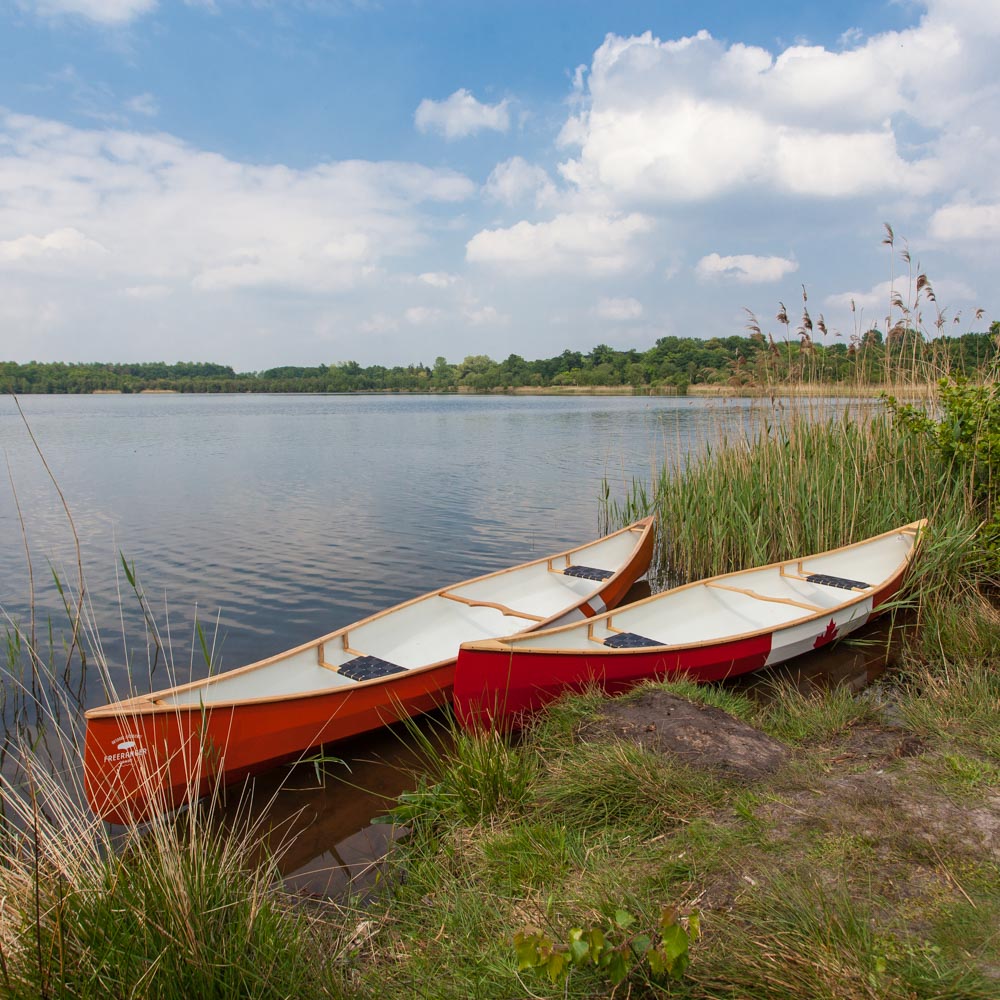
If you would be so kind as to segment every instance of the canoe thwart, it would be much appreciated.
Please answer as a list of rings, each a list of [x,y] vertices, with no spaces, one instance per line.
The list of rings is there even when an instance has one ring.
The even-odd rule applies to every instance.
[[[761,594],[751,589],[726,585],[719,582],[709,580],[703,586],[740,594],[760,601],[791,606],[814,612],[819,612],[824,610],[821,606],[789,598],[779,597]]]
[[[338,673],[355,681],[365,681],[398,673],[405,672],[405,668],[375,656],[366,655],[357,657],[340,665]]]
[[[613,575],[613,571],[581,565],[572,565],[562,569],[562,575],[581,578],[594,581],[603,581],[609,578]]]
[[[660,641],[648,638],[638,634],[629,632],[623,632],[610,636],[604,639],[604,645],[613,648],[636,648],[656,646],[661,646],[666,644]]]
[[[855,580],[819,573],[806,575],[806,582],[839,588],[847,590],[865,590],[870,588],[872,584],[862,581]]]
[[[471,599],[463,596],[447,592],[440,592],[441,597],[464,604],[470,607],[485,607],[500,611],[503,615],[521,618],[540,622],[544,620],[542,616],[512,609],[508,605],[497,602]]]

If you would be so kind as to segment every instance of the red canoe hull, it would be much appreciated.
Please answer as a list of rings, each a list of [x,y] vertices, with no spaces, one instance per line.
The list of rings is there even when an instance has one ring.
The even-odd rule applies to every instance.
[[[86,794],[96,813],[109,822],[124,823],[168,810],[281,763],[294,760],[327,743],[366,732],[438,708],[449,701],[454,675],[454,663],[394,677],[391,682],[340,690],[309,697],[194,709],[186,708],[94,718],[88,721],[84,754]]]
[[[770,634],[711,647],[700,647],[678,651],[634,650],[589,654],[538,650],[522,653],[505,650],[461,649],[459,676],[470,679],[469,687],[455,686],[454,705],[459,722],[467,729],[495,725],[513,729],[527,717],[564,694],[596,687],[608,694],[619,694],[646,680],[662,680],[674,675],[685,674],[699,681],[714,681],[759,669],[766,664],[771,648]]]

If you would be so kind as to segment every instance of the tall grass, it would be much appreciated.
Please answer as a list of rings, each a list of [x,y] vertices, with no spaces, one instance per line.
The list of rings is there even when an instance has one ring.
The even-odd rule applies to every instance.
[[[330,994],[330,964],[340,952],[338,929],[320,914],[307,912],[274,890],[274,864],[252,864],[260,854],[253,824],[226,836],[194,812],[180,822],[161,819],[144,828],[130,828],[118,837],[67,797],[58,777],[34,772],[27,788],[3,787],[15,821],[8,823],[0,876],[3,913],[0,923],[0,992],[9,997],[114,997],[137,996],[173,998],[240,996],[261,998]]]
[[[692,456],[683,469],[664,468],[650,487],[637,483],[623,501],[607,500],[609,522],[626,522],[653,511],[659,520],[657,564],[660,584],[672,584],[831,549],[927,516],[932,527],[919,559],[925,579],[944,582],[967,578],[975,566],[974,539],[979,517],[964,485],[950,478],[939,456],[921,440],[899,433],[885,412],[864,412],[823,419],[807,408],[792,408],[777,424],[768,423],[738,441],[729,441]]]
[[[413,719],[403,719],[403,730],[418,749],[421,773],[417,788],[402,794],[390,817],[396,822],[412,827],[419,833],[433,834],[442,822],[474,825],[506,817],[520,810],[537,771],[539,761],[533,754],[513,745],[501,733],[490,731],[461,731],[452,715],[448,715],[439,727],[428,731]]]
[[[925,610],[921,628],[905,650],[900,710],[908,726],[921,735],[943,740],[964,752],[972,751],[987,760],[1000,760],[1000,674],[996,666],[1000,656],[1000,610],[981,593],[968,592],[951,601],[933,603]]]
[[[715,949],[693,968],[684,995],[708,998],[738,997],[754,1000],[797,1000],[806,996],[818,1000],[907,1000],[918,997],[939,1000],[985,1000],[994,995],[995,983],[972,966],[944,956],[940,948],[919,937],[898,931],[885,916],[892,906],[875,891],[871,902],[861,904],[844,882],[828,884],[811,872],[795,871],[783,874],[755,892],[739,912],[720,917]]]

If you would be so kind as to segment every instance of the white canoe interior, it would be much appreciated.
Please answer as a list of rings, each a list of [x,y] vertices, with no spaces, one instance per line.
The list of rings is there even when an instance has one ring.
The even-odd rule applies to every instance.
[[[516,649],[594,650],[601,646],[684,647],[717,643],[760,632],[769,632],[826,615],[836,609],[857,604],[870,611],[872,597],[908,565],[923,521],[829,553],[717,577],[670,590],[580,624],[512,638],[503,643]],[[623,635],[650,641],[630,643],[616,638]]]
[[[462,642],[508,636],[542,624],[550,626],[585,618],[577,606],[598,594],[611,576],[628,566],[644,529],[644,523],[560,555],[461,583],[417,598],[284,653],[201,681],[138,699],[151,704],[176,707],[222,704],[316,692],[352,685],[454,660]],[[341,667],[363,657],[385,662],[386,667],[371,662],[355,678],[341,672]],[[567,575],[581,568],[599,571],[591,577]],[[603,610],[603,604],[595,599],[595,611]]]

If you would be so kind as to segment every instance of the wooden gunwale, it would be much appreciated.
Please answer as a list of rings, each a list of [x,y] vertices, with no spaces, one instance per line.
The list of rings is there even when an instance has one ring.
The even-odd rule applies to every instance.
[[[499,577],[530,567],[545,564],[549,569],[554,559],[565,558],[568,566],[573,554],[592,547],[597,543],[628,533],[643,536],[652,530],[653,517],[649,516],[601,538],[574,547],[554,556],[546,556],[446,586],[410,599],[324,635],[255,662],[199,680],[86,710],[85,720],[165,714],[187,715],[193,712],[201,714],[238,709],[245,706],[343,696],[352,692],[378,686],[391,688],[394,680],[423,675],[452,666],[456,662],[453,656],[385,677],[378,677],[341,687],[326,687],[303,691],[189,704],[167,704],[162,699],[201,689],[223,676],[234,677],[262,670],[302,652],[319,648],[327,642],[343,637],[345,650],[356,655],[366,655],[347,646],[347,638],[350,631],[436,597],[445,596],[445,591]],[[603,590],[610,590],[632,564],[631,559],[601,584]],[[574,608],[582,608],[592,595],[544,619],[537,619],[541,624],[558,619]]]
[[[615,649],[614,656],[642,655],[667,651],[706,648],[775,633],[835,613],[858,603],[871,593],[873,601],[906,571],[916,552],[916,544],[904,556],[901,563],[893,573],[864,592],[851,591],[852,597],[836,605],[777,624],[709,639],[640,647]],[[463,644],[469,648],[511,651],[530,651],[532,655],[545,656],[564,655],[580,655],[585,652],[579,647],[540,647],[531,645],[531,638],[541,630],[533,630],[530,635],[512,637],[507,641],[499,639],[478,640]],[[643,599],[627,606],[629,611],[662,600],[666,593],[672,594],[707,586],[745,572],[770,570],[789,565],[796,560],[783,560],[759,567],[751,567],[692,582]],[[797,561],[800,566],[806,559],[821,558],[864,546],[882,539],[904,534],[918,535],[928,522],[925,518],[858,542],[812,554]],[[612,620],[617,613],[626,609],[620,608],[599,616],[588,624],[588,638],[601,643],[593,635],[593,628],[602,622],[611,631],[623,631],[611,626]],[[582,623],[576,622],[546,630],[548,635],[578,631]]]

